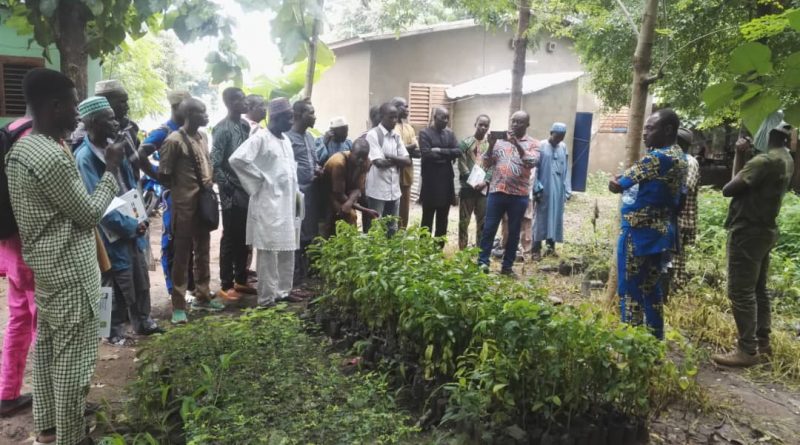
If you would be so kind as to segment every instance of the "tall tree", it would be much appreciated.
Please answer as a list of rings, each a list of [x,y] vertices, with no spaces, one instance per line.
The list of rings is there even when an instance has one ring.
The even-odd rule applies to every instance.
[[[164,93],[167,88],[167,73],[166,68],[169,63],[162,41],[155,35],[149,34],[137,40],[129,39],[120,45],[119,49],[104,57],[102,67],[104,77],[116,79],[122,82],[129,94],[130,115],[132,119],[138,120],[150,115],[158,114],[167,110]]]
[[[319,39],[323,24],[321,12],[314,16],[311,34],[309,42],[308,58],[307,67],[304,90],[306,97],[311,97],[313,89],[314,77],[316,69],[317,57],[317,50],[319,43]],[[324,0],[317,0],[320,11],[324,11]]]
[[[634,69],[633,73],[631,99],[629,110],[629,119],[626,146],[625,167],[628,168],[641,158],[642,137],[644,121],[647,113],[646,107],[650,85],[657,77],[651,75],[652,61],[652,53],[655,35],[659,0],[645,0],[645,5],[640,29],[639,29],[636,48],[633,59]],[[615,252],[611,259],[611,272],[607,290],[608,300],[613,300],[617,290],[618,276],[615,272],[617,256]]]
[[[38,0],[34,1],[16,0],[0,0],[0,7],[10,11],[6,24],[22,35],[32,35],[34,41],[44,48],[44,57],[49,58],[49,49],[52,44],[59,50],[61,71],[67,73],[76,83],[81,97],[86,97],[88,57],[97,58],[114,51],[129,36],[139,38],[149,30],[172,29],[182,41],[186,42],[203,36],[230,35],[232,22],[221,14],[221,7],[212,0],[115,0]],[[219,53],[225,54],[230,51],[231,47],[220,47]]]
[[[530,0],[519,0],[518,13],[517,28],[513,42],[514,54],[512,69],[512,82],[510,99],[509,116],[522,108],[522,95],[523,81],[526,70],[526,56],[528,45],[528,30],[531,16],[530,5]]]

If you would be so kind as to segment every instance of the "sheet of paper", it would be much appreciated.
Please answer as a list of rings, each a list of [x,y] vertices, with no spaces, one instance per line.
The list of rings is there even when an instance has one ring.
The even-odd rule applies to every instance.
[[[127,204],[125,200],[124,200],[119,197],[114,197],[112,201],[106,210],[103,215],[103,217],[107,216],[110,213],[114,211]]]
[[[99,321],[98,336],[102,338],[110,337],[111,312],[112,306],[113,289],[110,287],[101,287],[100,297],[98,302],[99,314]]]
[[[467,180],[467,184],[473,187],[473,188],[485,182],[486,172],[477,164],[473,166],[473,167]],[[486,196],[488,187],[480,192]]]

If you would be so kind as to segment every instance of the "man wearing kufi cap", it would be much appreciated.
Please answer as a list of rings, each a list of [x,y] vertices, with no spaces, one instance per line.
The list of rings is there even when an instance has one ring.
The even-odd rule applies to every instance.
[[[277,301],[288,300],[293,284],[295,253],[300,244],[300,231],[304,204],[297,180],[297,171],[292,143],[284,133],[292,128],[293,113],[289,101],[284,98],[277,98],[269,103],[269,122],[267,131],[259,131],[243,143],[227,160],[250,197],[246,231],[246,242],[257,250],[258,304],[261,308],[273,306]]]
[[[537,168],[536,179],[533,189],[536,205],[533,228],[533,259],[541,259],[542,241],[546,241],[547,245],[546,255],[555,255],[555,242],[563,242],[563,223],[565,203],[571,196],[571,182],[567,148],[564,141],[567,130],[566,124],[557,122],[552,125],[549,138],[540,142],[540,162]]]
[[[167,93],[167,97],[171,110],[171,117],[157,129],[150,131],[139,149],[138,154],[141,160],[140,167],[149,178],[156,181],[158,177],[157,166],[148,161],[151,155],[157,162],[160,158],[159,150],[166,139],[171,133],[178,130],[184,124],[184,119],[180,109],[180,104],[186,99],[191,98],[190,92],[183,90],[174,90]],[[160,199],[164,207],[162,213],[161,263],[167,290],[171,294],[173,290],[171,275],[171,267],[173,260],[172,213],[172,201],[170,192],[164,185]],[[188,273],[188,291],[194,291],[193,269],[190,265]]]
[[[138,180],[140,176],[139,167],[139,160],[137,151],[140,145],[140,141],[138,136],[139,128],[137,124],[129,119],[129,97],[127,92],[122,84],[119,80],[111,79],[96,82],[95,87],[95,95],[106,98],[114,112],[115,117],[119,125],[119,132],[124,135],[125,149],[125,154],[133,169],[134,177]]]
[[[117,210],[109,213],[101,220],[99,226],[105,249],[111,261],[111,270],[104,274],[103,281],[113,288],[111,330],[107,342],[117,346],[130,346],[133,342],[125,334],[124,326],[126,319],[130,319],[134,331],[139,334],[148,335],[161,331],[150,316],[150,287],[148,270],[145,255],[148,241],[145,235],[149,223],[146,219],[140,221]],[[77,167],[84,184],[90,193],[95,190],[106,168],[105,154],[108,147],[116,143],[122,146],[124,136],[119,134],[114,112],[106,98],[101,96],[93,96],[79,103],[79,113],[88,133],[75,153]],[[133,174],[133,166],[124,158],[115,176],[118,188],[117,197],[137,189],[137,182]]]
[[[349,127],[345,117],[341,116],[332,119],[330,123],[329,129],[323,136],[316,139],[316,152],[319,165],[324,166],[328,159],[335,154],[341,152],[351,150],[353,143],[348,137]]]
[[[681,127],[678,131],[677,143],[683,151],[687,164],[686,180],[684,185],[685,191],[684,203],[678,216],[678,223],[680,242],[679,248],[672,261],[672,278],[676,286],[680,286],[686,283],[688,277],[686,273],[686,246],[693,244],[696,238],[697,224],[697,201],[699,180],[700,174],[698,161],[689,152],[694,139],[691,131]]]
[[[727,254],[728,292],[738,333],[738,346],[732,353],[715,355],[711,358],[718,364],[728,366],[749,367],[769,359],[772,352],[770,343],[771,323],[770,299],[767,289],[770,254],[778,239],[777,219],[784,195],[788,191],[794,171],[794,163],[787,147],[791,133],[791,126],[782,122],[768,133],[768,150],[750,159],[740,171],[734,171],[735,176],[722,190],[724,196],[732,197],[725,226],[728,230]],[[748,144],[739,142],[736,150],[743,151],[749,149]]]

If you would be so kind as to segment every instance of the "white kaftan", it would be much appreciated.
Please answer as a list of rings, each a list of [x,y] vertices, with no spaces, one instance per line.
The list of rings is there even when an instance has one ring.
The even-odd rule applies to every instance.
[[[259,130],[242,144],[229,158],[229,164],[236,173],[243,187],[250,196],[246,233],[246,242],[259,250],[282,251],[293,251],[299,248],[299,231],[302,220],[302,207],[303,197],[298,188],[297,168],[291,143],[287,137],[279,139],[268,130]]]

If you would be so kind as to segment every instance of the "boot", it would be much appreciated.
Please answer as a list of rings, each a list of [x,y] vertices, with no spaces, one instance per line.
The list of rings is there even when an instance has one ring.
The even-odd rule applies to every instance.
[[[750,367],[759,364],[760,361],[757,355],[748,353],[738,348],[736,350],[727,354],[716,354],[712,356],[712,360],[719,365],[731,367]]]
[[[773,352],[771,346],[769,338],[758,338],[758,354],[765,357],[771,357]]]

